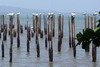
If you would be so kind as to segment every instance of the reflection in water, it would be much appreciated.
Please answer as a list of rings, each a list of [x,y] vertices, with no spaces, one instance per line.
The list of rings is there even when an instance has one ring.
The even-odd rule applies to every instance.
[[[12,63],[9,63],[9,67],[12,67]]]
[[[97,65],[97,63],[95,62],[91,63],[93,64],[93,67],[96,67]]]
[[[53,62],[49,62],[49,67],[53,67]]]

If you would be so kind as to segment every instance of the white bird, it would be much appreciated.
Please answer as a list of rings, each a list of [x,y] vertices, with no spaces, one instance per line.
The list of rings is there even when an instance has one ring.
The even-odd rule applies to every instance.
[[[84,12],[83,15],[86,15],[88,13]]]
[[[11,16],[15,15],[13,14],[15,13],[9,13],[6,15]]]
[[[51,15],[51,13],[48,13],[48,15]]]
[[[71,15],[74,16],[77,14],[74,12],[72,12]]]
[[[19,13],[17,13],[15,14],[20,15],[20,12],[17,12]]]
[[[36,13],[35,16],[38,16],[38,13]]]
[[[38,16],[38,13],[32,13],[32,15]]]
[[[99,14],[98,13],[97,10],[94,14],[95,15]]]

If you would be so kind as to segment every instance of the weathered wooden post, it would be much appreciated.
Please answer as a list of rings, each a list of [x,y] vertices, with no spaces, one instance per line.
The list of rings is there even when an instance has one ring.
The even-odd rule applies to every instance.
[[[4,28],[4,15],[2,15],[2,24]]]
[[[54,38],[55,34],[55,17],[54,13],[51,13],[52,17],[52,19],[51,19],[53,26],[52,24],[53,28],[53,33],[52,31],[53,35]]]
[[[46,15],[44,13],[43,17],[44,23],[44,33],[46,36]]]
[[[37,57],[40,57],[40,49],[38,36],[39,34],[39,18],[37,13],[36,15],[36,47],[37,53]]]
[[[27,28],[29,28],[28,31],[28,36],[30,37],[28,37],[30,42],[31,38],[30,33],[30,27]]]
[[[16,30],[14,28],[13,33],[13,37],[16,37]]]
[[[4,44],[2,40],[1,50],[2,48],[2,57],[3,59],[5,55],[4,54]]]
[[[20,13],[17,13],[17,46],[19,49],[20,45],[20,16],[19,18]]]
[[[31,27],[31,36],[34,37],[34,34],[33,27]]]
[[[23,27],[24,26],[20,25],[20,31],[22,35],[23,33]]]
[[[1,38],[1,29],[0,31],[0,40]]]
[[[45,40],[45,48],[47,48],[47,19],[46,15],[43,15],[44,23],[44,28]]]
[[[39,33],[41,36],[41,12],[39,15]]]
[[[87,28],[91,27],[90,26],[90,22],[89,24],[90,20],[90,18],[89,20],[90,16],[88,16],[88,27]]]
[[[40,12],[39,17],[39,28],[40,38],[43,38],[43,30],[41,30],[41,20],[42,22],[41,17],[42,17]]]
[[[75,39],[75,14],[76,16],[75,12],[71,14],[73,15],[71,17],[72,29],[72,42],[73,52],[73,56],[76,57],[76,52]]]
[[[86,13],[83,13],[84,17],[84,30],[86,30],[87,26],[86,27],[87,23],[86,25],[87,22]]]
[[[91,29],[93,29],[93,17],[91,17]]]
[[[43,30],[41,30],[41,33],[40,38],[43,38]]]
[[[49,62],[53,62],[53,50],[52,41],[50,45],[50,41],[49,43],[49,51],[48,49],[49,53],[48,51],[49,55]]]
[[[2,15],[2,33],[4,30],[4,15]]]
[[[29,36],[30,36],[29,33],[30,35],[29,28],[31,27],[27,27],[27,52],[31,51],[30,50],[30,43]]]
[[[4,30],[4,15],[1,15],[1,21],[2,19],[1,23],[2,21],[1,26],[1,32],[5,31]]]
[[[72,46],[72,42],[71,39],[72,41],[71,36],[71,28],[70,17],[68,17],[68,22],[69,34],[69,48],[73,47]]]
[[[64,15],[62,15],[61,22],[62,20],[61,24],[62,22],[61,26],[62,24],[62,32],[61,30],[62,34],[61,32],[62,36],[63,39],[63,29],[64,19]]]
[[[58,19],[58,52],[61,52],[62,38],[62,18],[61,14],[59,14]]]
[[[92,61],[95,62],[96,62],[96,55],[97,51],[96,46],[94,43],[92,46]],[[96,27],[96,18],[97,12],[96,12],[92,15],[94,15],[94,30]]]
[[[35,34],[36,26],[35,28],[36,23],[34,22],[36,22],[35,18],[35,14],[33,13],[32,17],[33,16],[32,20],[33,18],[33,30]]]
[[[10,13],[8,14],[9,18],[9,21],[10,25],[9,23],[10,27],[10,50],[9,54],[10,52],[9,56],[10,54],[10,58],[9,62],[12,63],[12,54],[13,50],[12,52],[13,39],[12,29],[13,29],[12,25],[13,21],[13,17],[14,13]]]
[[[49,13],[48,16],[48,37],[49,49],[49,62],[53,62],[53,50],[52,43],[53,31],[53,23],[52,19],[53,21],[53,17],[52,13]]]
[[[3,40],[6,41],[7,39],[7,35],[6,37],[7,33],[6,35],[6,29],[4,29],[3,34]]]

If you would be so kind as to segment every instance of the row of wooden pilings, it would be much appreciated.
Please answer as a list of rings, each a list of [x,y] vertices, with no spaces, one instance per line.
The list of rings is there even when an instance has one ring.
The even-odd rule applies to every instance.
[[[72,48],[73,48],[73,56],[76,57],[76,51],[75,38],[75,16],[73,15],[70,17],[68,17],[68,21],[69,31],[69,47]],[[86,30],[86,28],[95,29],[96,27],[96,15],[95,14],[92,16],[86,15],[88,14],[83,14],[84,16],[84,30]],[[96,53],[97,49],[96,51],[96,45],[92,44],[92,61],[95,62],[96,62]],[[90,51],[90,47],[89,45],[87,49],[85,49],[85,52],[89,52]]]
[[[43,15],[44,23],[44,33],[43,30],[41,28],[41,14],[35,14],[31,15],[33,16],[32,20],[33,18],[33,27],[31,28],[28,24],[28,15],[27,18],[27,25],[25,26],[25,30],[27,30],[27,51],[29,54],[30,50],[30,45],[31,35],[33,38],[35,34],[36,35],[35,38],[36,45],[37,57],[40,57],[40,49],[39,36],[40,34],[40,38],[43,38],[44,36],[45,40],[45,48],[49,49],[48,50],[49,61],[52,62],[53,62],[53,37],[55,37],[55,15],[52,13],[48,13],[48,15]],[[18,12],[17,17],[17,30],[18,31],[14,30],[13,17],[13,15],[11,15],[13,14],[9,15],[9,29],[7,29],[7,24],[4,24],[4,15],[2,15],[2,23],[0,33],[0,38],[2,37],[1,34],[2,31],[3,33],[3,39],[1,47],[2,49],[2,57],[4,58],[5,55],[4,54],[5,50],[4,52],[4,45],[3,41],[6,41],[7,39],[7,31],[9,31],[10,39],[10,51],[9,49],[10,53],[9,51],[10,58],[9,62],[12,63],[13,55],[13,35],[15,38],[17,33],[17,48],[20,48],[20,33],[23,33],[23,27],[20,23],[20,15]],[[75,36],[75,15],[71,15],[71,17],[68,17],[68,21],[69,37],[69,48],[73,48],[73,56],[76,57],[76,51]],[[63,30],[64,20],[64,15],[60,14],[58,16],[58,52],[61,52],[62,40],[63,36],[63,32],[64,28]],[[88,20],[85,13],[84,16],[84,31],[86,28],[90,28],[95,29],[96,27],[96,15],[92,16],[94,17],[88,16]],[[93,63],[94,62],[96,62],[96,47],[93,43],[92,50]],[[89,47],[84,51],[89,52]]]

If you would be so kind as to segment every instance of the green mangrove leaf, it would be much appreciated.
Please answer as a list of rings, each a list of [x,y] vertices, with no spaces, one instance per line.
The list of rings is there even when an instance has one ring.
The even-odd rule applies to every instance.
[[[98,48],[100,45],[100,27],[97,27],[95,30],[95,34],[92,39],[94,45],[95,44]]]
[[[94,29],[94,32],[99,32],[100,28],[100,27],[96,27],[98,28]]]
[[[91,42],[92,41],[83,41],[82,44],[82,49],[87,49]]]
[[[82,36],[83,36],[81,32],[79,32],[76,36],[77,41],[78,41],[77,45],[80,45],[83,40],[82,41]]]

